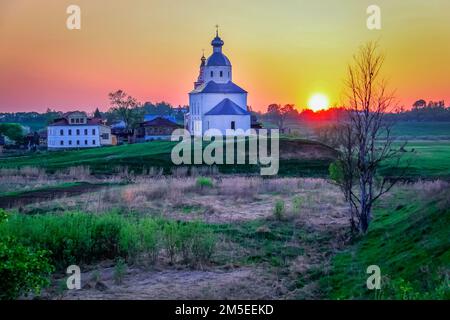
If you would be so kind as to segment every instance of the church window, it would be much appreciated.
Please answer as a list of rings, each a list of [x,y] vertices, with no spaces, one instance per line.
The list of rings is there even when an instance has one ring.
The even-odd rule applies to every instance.
[[[231,121],[231,129],[234,130],[235,130],[235,121]]]

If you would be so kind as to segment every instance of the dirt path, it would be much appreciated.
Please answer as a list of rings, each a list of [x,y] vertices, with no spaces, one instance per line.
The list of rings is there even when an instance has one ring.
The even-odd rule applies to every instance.
[[[57,187],[59,186],[44,188],[46,189],[28,191],[14,195],[0,196],[0,208],[8,209],[10,208],[28,205],[29,204],[52,200],[54,199],[71,196],[75,196],[101,189],[106,186],[103,184],[98,184],[84,183],[84,182],[72,186],[64,187]]]
[[[82,290],[66,291],[59,295],[52,295],[52,299],[60,299],[75,300],[79,299],[88,300],[100,300],[117,299],[124,300],[131,299],[136,300],[155,299],[159,300],[174,299],[187,299],[191,300],[202,299],[274,299],[281,298],[286,291],[276,278],[256,268],[246,267],[227,270],[223,269],[215,269],[202,271],[198,270],[181,270],[147,271],[140,269],[130,269],[122,280],[122,284],[117,284],[114,278],[114,268],[110,267],[97,271],[98,280],[91,281],[94,272],[82,273]]]

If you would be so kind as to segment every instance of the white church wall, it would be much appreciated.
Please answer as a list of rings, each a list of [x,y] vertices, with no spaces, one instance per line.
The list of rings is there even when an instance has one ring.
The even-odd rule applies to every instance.
[[[209,129],[217,129],[221,131],[224,136],[227,129],[231,129],[231,124],[234,120],[236,129],[241,129],[245,131],[251,128],[251,120],[249,115],[217,115],[215,116],[205,116],[203,122],[203,134]]]
[[[205,83],[206,82],[213,81],[217,83],[226,83],[232,80],[232,71],[230,66],[208,66],[210,67],[205,67],[204,72]],[[222,77],[220,76],[221,74],[220,72],[222,72]]]

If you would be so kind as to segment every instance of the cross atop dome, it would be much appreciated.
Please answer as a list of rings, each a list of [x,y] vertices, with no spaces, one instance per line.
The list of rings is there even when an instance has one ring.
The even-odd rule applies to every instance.
[[[212,40],[211,44],[214,48],[214,52],[221,52],[221,48],[224,44],[223,40],[219,37],[219,25],[216,25],[216,37]]]

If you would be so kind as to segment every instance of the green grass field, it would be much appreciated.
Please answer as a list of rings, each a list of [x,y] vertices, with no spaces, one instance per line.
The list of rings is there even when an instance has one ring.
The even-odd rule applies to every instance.
[[[168,141],[155,141],[146,143],[102,148],[95,149],[49,152],[22,156],[13,156],[0,158],[0,168],[12,168],[30,166],[42,167],[51,172],[77,166],[89,166],[93,174],[113,174],[120,168],[126,167],[131,171],[138,173],[151,167],[163,168],[165,173],[170,173],[174,166],[170,157],[171,150],[176,143]],[[422,178],[433,178],[450,179],[450,141],[442,140],[434,141],[409,141],[400,167],[408,167],[405,173],[406,177],[413,179]],[[279,176],[299,176],[324,177],[328,175],[328,167],[331,162],[331,159],[303,159],[299,158],[280,161]],[[256,165],[219,165],[219,171],[223,173],[256,174],[260,172],[260,167]],[[397,176],[399,171],[389,166],[380,171],[384,175]],[[314,143],[298,139],[299,148]],[[280,141],[280,146],[288,139]]]
[[[146,143],[108,147],[94,149],[47,152],[23,156],[13,156],[0,158],[0,168],[15,168],[28,166],[45,168],[49,172],[54,172],[76,166],[88,166],[93,174],[114,174],[118,169],[127,167],[131,172],[140,173],[145,169],[153,168],[163,168],[165,173],[169,174],[174,166],[171,159],[171,151],[177,142],[163,141],[155,141]],[[328,173],[328,167],[332,160],[327,157],[322,158],[319,156],[315,159],[295,159],[281,160],[279,174],[284,175],[307,176],[326,176]],[[219,171],[224,173],[257,174],[261,171],[259,165],[247,165],[218,165]],[[313,146],[328,152],[329,148],[319,143],[309,141],[297,140],[298,148]],[[283,141],[289,142],[287,139],[280,141],[280,148],[282,148]]]
[[[431,121],[425,122],[409,122],[403,121],[395,124],[392,130],[392,134],[397,137],[402,137],[412,139],[435,139],[440,137],[443,138],[450,139],[450,123],[448,122]]]
[[[389,176],[396,176],[405,169],[405,176],[412,179],[419,178],[434,178],[434,179],[438,178],[447,180],[450,179],[450,141],[438,140],[440,141],[409,141],[405,148],[406,151],[403,155],[399,166],[400,170],[393,168],[394,164],[392,162],[381,170],[381,174]]]

